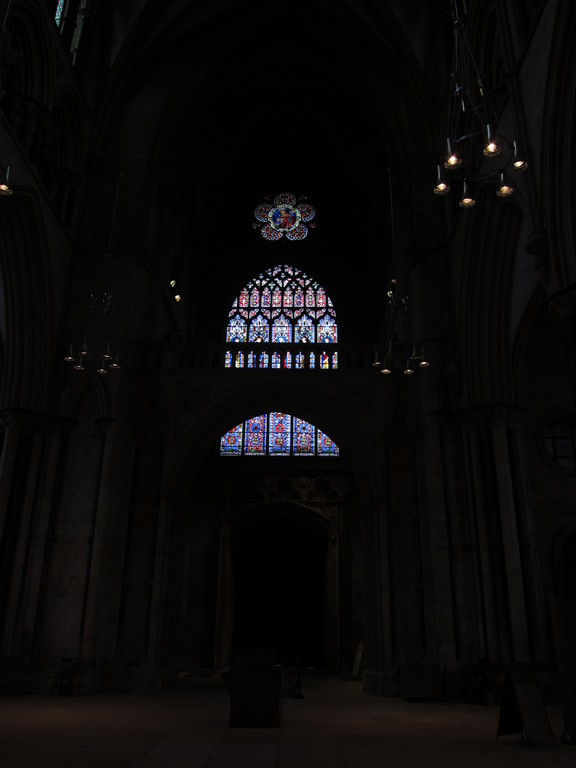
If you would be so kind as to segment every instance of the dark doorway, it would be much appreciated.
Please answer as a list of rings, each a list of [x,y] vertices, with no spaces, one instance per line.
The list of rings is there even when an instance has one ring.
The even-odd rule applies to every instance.
[[[269,648],[275,650],[276,662],[294,666],[299,659],[303,666],[323,667],[325,663],[325,628],[326,620],[325,595],[328,530],[324,523],[315,519],[314,514],[304,512],[298,508],[268,508],[245,518],[232,539],[234,578],[234,624],[233,643],[235,648]]]

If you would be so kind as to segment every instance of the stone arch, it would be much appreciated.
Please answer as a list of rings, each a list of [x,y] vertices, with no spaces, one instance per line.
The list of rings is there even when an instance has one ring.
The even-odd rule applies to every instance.
[[[44,223],[37,198],[20,193],[4,200],[0,210],[0,247],[3,257],[0,261],[4,299],[5,321],[4,350],[6,367],[2,372],[2,394],[4,408],[9,406],[42,410],[47,405],[46,398],[55,362],[55,334],[58,320],[52,281],[50,274],[50,261]]]
[[[514,272],[523,215],[522,209],[513,200],[503,203],[494,196],[494,186],[488,184],[483,187],[476,207],[473,211],[474,217],[467,221],[461,249],[461,261],[452,264],[462,287],[460,295],[456,296],[455,316],[459,331],[458,347],[464,373],[463,396],[468,405],[484,402],[510,402],[512,395],[511,350],[511,318]],[[465,374],[474,371],[474,376]]]
[[[105,420],[110,416],[108,395],[100,377],[92,371],[77,376],[66,388],[61,398],[60,405],[60,415],[65,418],[73,419],[86,418],[86,413],[90,414],[89,418],[96,420]]]
[[[558,9],[553,38],[550,48],[550,61],[549,82],[554,83],[554,87],[547,90],[545,103],[543,107],[543,134],[542,145],[546,153],[541,159],[542,171],[542,189],[545,195],[541,205],[547,213],[551,256],[549,265],[550,293],[560,291],[576,283],[576,262],[573,256],[573,246],[576,236],[576,223],[573,216],[574,204],[574,189],[572,171],[576,163],[576,147],[573,139],[576,129],[573,105],[576,95],[576,73],[573,67],[566,67],[565,62],[572,54],[576,30],[576,8],[573,4],[561,3]]]
[[[304,666],[338,666],[340,637],[339,616],[339,530],[333,521],[310,508],[297,503],[277,500],[253,506],[239,512],[224,527],[221,534],[220,608],[219,627],[221,634],[217,639],[217,658],[228,660],[230,649],[251,647],[270,648],[275,651],[277,660],[289,666],[295,666],[300,660]]]

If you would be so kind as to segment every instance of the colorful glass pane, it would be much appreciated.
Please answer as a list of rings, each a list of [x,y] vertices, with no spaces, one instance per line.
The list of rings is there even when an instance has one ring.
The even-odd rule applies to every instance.
[[[269,455],[274,456],[286,456],[290,454],[291,431],[291,416],[278,412],[273,412],[269,414],[269,427],[268,450]]]
[[[308,228],[305,224],[301,223],[297,227],[291,230],[286,232],[286,237],[288,240],[295,241],[303,240],[307,236],[308,232]]]
[[[246,421],[245,437],[244,444],[244,451],[245,455],[265,455],[265,447],[266,425],[267,420],[266,413]]]
[[[303,342],[314,342],[314,329],[313,320],[307,315],[300,317],[296,323],[294,339],[296,343]]]
[[[231,430],[226,433],[221,439],[220,448],[220,455],[225,456],[241,456],[242,444],[243,424],[239,424]]]
[[[290,369],[292,366],[292,356],[290,352],[291,351],[287,351],[284,356],[284,362],[283,364],[284,368]]]
[[[318,323],[317,334],[317,341],[320,343],[337,343],[337,328],[336,323],[333,318],[326,314]]]
[[[297,199],[295,195],[291,193],[287,192],[283,192],[276,195],[273,202],[276,206],[284,204],[295,205],[297,201]]]
[[[293,444],[293,451],[294,455],[303,456],[313,456],[315,448],[315,427],[307,421],[294,417]]]
[[[275,351],[272,355],[272,362],[271,367],[274,369],[280,369],[281,367],[281,357],[279,353],[280,352]]]
[[[305,222],[309,222],[315,217],[315,209],[303,200],[299,201],[295,195],[286,192],[275,195],[273,203],[265,202],[257,206],[254,211],[255,221],[253,227],[260,230],[261,236],[268,240],[279,240],[285,235],[287,239],[295,241],[304,239],[307,235],[309,230]],[[309,227],[316,227],[313,222]]]
[[[270,290],[267,286],[262,290],[261,297],[261,306],[264,307],[270,307],[271,303],[271,295]]]
[[[317,454],[320,456],[339,456],[339,448],[328,436],[319,429],[317,431]]]
[[[236,342],[241,343],[246,341],[247,330],[245,321],[240,316],[236,316],[231,319],[227,329],[227,335],[226,342]]]
[[[289,321],[284,314],[283,314],[274,321],[272,329],[272,343],[291,343],[292,339],[292,327]]]
[[[225,356],[225,368],[231,368],[232,366],[233,359],[232,354],[230,351],[226,351]]]
[[[61,21],[64,5],[64,1],[66,0],[58,0],[57,9],[56,7],[55,16],[55,21],[58,26],[59,26]]]
[[[315,215],[315,210],[313,206],[308,203],[302,203],[298,205],[302,217],[302,221],[307,222],[313,219]]]
[[[228,431],[220,440],[220,454],[224,456],[242,456],[240,455],[262,456],[266,455],[284,457],[291,456],[339,456],[339,448],[327,435],[305,420],[280,412],[273,412],[252,418]]]
[[[269,356],[267,352],[264,351],[260,353],[258,361],[258,367],[266,369],[269,365]]]
[[[267,320],[260,314],[250,323],[249,338],[249,342],[269,342],[269,326]]]

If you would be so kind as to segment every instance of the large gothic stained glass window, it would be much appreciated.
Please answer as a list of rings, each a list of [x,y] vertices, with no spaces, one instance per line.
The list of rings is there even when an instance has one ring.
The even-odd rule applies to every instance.
[[[229,314],[226,338],[226,343],[243,345],[241,349],[226,348],[225,368],[328,369],[336,369],[338,365],[338,354],[334,347],[338,340],[336,313],[331,300],[321,285],[298,268],[288,265],[278,265],[267,270],[245,286],[234,301]],[[265,348],[257,346],[264,344]]]
[[[339,447],[324,432],[305,420],[280,412],[272,412],[256,416],[236,426],[220,438],[220,456],[260,456],[283,457],[295,456],[302,457],[339,457]]]

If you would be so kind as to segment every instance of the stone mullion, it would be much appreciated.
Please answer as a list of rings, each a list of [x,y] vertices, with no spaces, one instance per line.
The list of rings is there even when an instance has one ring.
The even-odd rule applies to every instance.
[[[5,412],[2,416],[3,420],[4,437],[0,459],[0,552],[2,547],[6,521],[8,515],[9,501],[12,490],[12,485],[18,451],[20,440],[20,426],[16,420],[9,414]]]
[[[479,641],[484,650],[483,655],[495,659],[500,658],[502,652],[498,622],[498,610],[494,603],[496,598],[497,588],[492,559],[492,543],[487,517],[487,501],[485,491],[486,478],[482,458],[482,448],[481,439],[477,428],[471,427],[466,431],[472,488],[471,501],[473,509],[475,532],[477,540],[477,559],[475,571],[479,605],[478,610],[481,617],[483,629]]]
[[[27,485],[20,516],[16,550],[12,569],[10,595],[5,611],[2,645],[2,653],[7,656],[12,655],[17,645],[15,641],[16,627],[23,586],[26,578],[27,556],[30,533],[35,500],[38,492],[39,474],[40,463],[43,455],[45,435],[41,433],[34,436],[34,443],[29,464],[26,470],[27,478]]]
[[[27,582],[24,592],[24,604],[19,641],[20,650],[25,652],[31,656],[34,652],[38,622],[42,608],[43,587],[45,583],[46,569],[50,554],[53,518],[58,496],[62,461],[65,450],[66,436],[71,424],[62,422],[59,430],[51,436],[46,448],[44,458],[42,484],[39,488],[41,494],[37,504],[37,512],[32,522],[30,533],[30,548],[28,562]]]
[[[217,598],[218,610],[216,632],[215,664],[217,669],[222,669],[227,667],[231,664],[232,646],[234,597],[233,572],[231,550],[231,546],[228,529],[220,535],[218,593]]]
[[[516,506],[516,514],[520,547],[520,556],[523,569],[527,616],[531,655],[533,659],[542,661],[550,658],[546,630],[546,614],[542,584],[542,575],[536,537],[533,514],[528,485],[528,476],[523,439],[518,426],[509,431],[510,455],[518,471],[514,473],[517,480],[515,484]]]
[[[436,607],[436,615],[429,615],[427,610],[426,625],[428,639],[439,635],[438,646],[432,659],[443,667],[455,667],[457,660],[457,642],[455,634],[457,625],[457,615],[461,613],[458,604],[460,600],[458,589],[464,585],[456,583],[452,517],[454,513],[451,502],[454,490],[452,478],[454,473],[450,472],[451,464],[448,458],[448,437],[446,432],[442,433],[438,421],[435,417],[430,417],[426,450],[427,461],[426,468],[428,479],[428,523],[427,528],[430,539],[430,558],[432,578],[426,578],[426,568],[423,587],[425,591],[426,605],[433,603]],[[439,627],[439,632],[433,632],[434,627]]]
[[[119,586],[121,584],[128,515],[124,513],[128,506],[130,488],[117,482],[117,468],[121,462],[126,462],[130,452],[117,429],[108,422],[102,422],[97,425],[102,432],[101,462],[98,497],[94,502],[95,507],[91,537],[91,550],[87,570],[86,600],[83,633],[81,640],[82,656],[88,659],[97,659],[103,656],[113,657],[117,634]]]
[[[325,579],[326,591],[325,600],[326,610],[325,623],[327,656],[329,665],[334,668],[338,668],[340,661],[340,624],[339,617],[340,595],[339,541],[338,530],[331,528],[327,552],[325,568]]]
[[[510,448],[508,442],[507,428],[504,418],[497,416],[492,419],[491,427],[492,443],[494,455],[496,479],[505,566],[513,657],[516,662],[526,662],[530,660],[523,574],[516,517],[516,502],[510,462]]]

